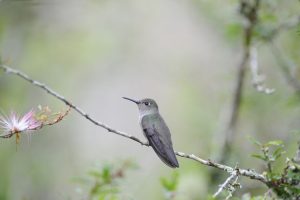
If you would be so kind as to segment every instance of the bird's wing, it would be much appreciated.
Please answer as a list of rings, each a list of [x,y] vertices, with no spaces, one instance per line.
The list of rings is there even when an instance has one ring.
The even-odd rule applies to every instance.
[[[142,118],[142,125],[141,123],[144,132],[150,144],[156,153],[163,162],[169,166],[173,168],[179,167],[178,160],[177,162],[176,156],[173,149],[172,144],[170,132],[163,119],[158,115],[147,115]]]

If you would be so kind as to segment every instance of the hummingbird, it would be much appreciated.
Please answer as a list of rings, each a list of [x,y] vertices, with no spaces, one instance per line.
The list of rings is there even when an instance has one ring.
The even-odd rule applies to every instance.
[[[151,146],[160,159],[167,165],[172,168],[178,168],[179,166],[173,147],[171,137],[170,131],[164,120],[161,116],[159,112],[157,103],[152,99],[147,98],[140,100],[136,100],[126,97],[122,97],[125,99],[133,102],[137,104],[139,111],[139,122],[144,134],[148,141],[149,146]]]

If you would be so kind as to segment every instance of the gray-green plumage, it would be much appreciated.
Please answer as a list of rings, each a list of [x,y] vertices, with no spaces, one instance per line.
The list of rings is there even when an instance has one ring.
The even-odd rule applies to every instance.
[[[154,150],[161,160],[167,165],[173,168],[180,167],[178,162],[175,154],[173,148],[170,131],[165,122],[159,113],[157,104],[154,100],[150,99],[144,99],[137,101],[129,98],[123,97],[123,98],[134,102],[138,105],[139,111],[140,124],[142,129],[145,136],[148,140],[149,144]]]

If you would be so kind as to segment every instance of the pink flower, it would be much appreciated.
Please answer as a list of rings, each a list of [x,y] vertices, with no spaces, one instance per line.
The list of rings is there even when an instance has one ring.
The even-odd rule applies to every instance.
[[[16,133],[20,133],[25,131],[32,130],[36,129],[41,126],[41,123],[35,119],[34,115],[35,115],[34,111],[31,110],[22,117],[22,118],[18,116],[15,112],[12,112],[10,116],[8,117],[7,117],[3,115],[1,116],[0,114],[0,127],[4,132],[5,133],[1,136],[4,137],[9,137]]]

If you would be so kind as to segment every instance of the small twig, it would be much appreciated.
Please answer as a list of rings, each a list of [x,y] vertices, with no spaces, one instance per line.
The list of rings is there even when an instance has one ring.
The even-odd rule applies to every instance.
[[[41,129],[46,126],[51,126],[56,124],[63,120],[69,113],[71,109],[70,105],[67,110],[62,113],[55,114],[55,115],[59,115],[55,118],[50,120],[43,121],[45,120],[41,120],[38,122],[40,122],[38,126],[34,128],[24,130],[20,131],[21,130],[15,131],[11,131],[7,133],[9,134],[4,135],[0,135],[0,138],[10,138],[14,135],[17,135],[23,132],[31,131],[35,131]]]
[[[230,188],[226,189],[230,192],[229,193],[225,200],[229,200],[233,195],[233,194],[236,190],[237,188],[241,188],[241,186],[238,182],[239,175],[238,177],[238,175],[233,179],[232,183],[230,183],[228,187]]]
[[[214,198],[218,196],[227,186],[237,175],[235,171],[226,179],[226,181],[221,185],[220,185],[219,189],[217,191],[213,196]]]
[[[227,188],[228,188],[229,185],[237,181],[238,176],[239,174],[238,170],[234,170],[231,174],[222,185],[220,185],[219,189],[217,191],[213,196],[215,198],[224,190]],[[226,199],[228,199],[232,196],[231,191],[230,193]]]
[[[33,130],[38,130],[44,127],[45,126],[51,126],[63,120],[69,113],[71,109],[70,105],[67,110],[63,113],[59,113],[58,115],[59,116],[54,119],[54,120],[46,122],[41,123],[41,125],[34,129],[30,129]]]
[[[149,146],[148,143],[144,142],[137,138],[124,132],[119,131],[114,129],[103,123],[98,121],[90,116],[78,107],[50,88],[46,85],[30,78],[29,76],[17,70],[11,68],[5,65],[0,65],[0,69],[4,70],[6,73],[15,75],[20,77],[24,79],[34,85],[40,88],[59,100],[63,102],[82,116],[94,124],[101,127],[105,129],[109,132],[114,133],[118,135],[132,140],[141,144],[145,146]],[[267,180],[265,176],[254,171],[255,170],[244,169],[235,169],[229,166],[224,165],[200,158],[192,154],[188,154],[181,152],[175,152],[178,156],[196,161],[204,165],[213,167],[224,171],[231,174],[235,171],[238,170],[240,175],[247,177],[251,179],[254,179],[266,184]]]
[[[258,92],[261,92],[267,94],[272,94],[275,90],[276,89],[270,88],[268,88],[264,86],[265,77],[264,76],[259,74],[258,65],[257,53],[257,49],[254,47],[253,46],[250,50],[250,57],[249,59],[251,72],[252,74],[252,83],[255,88]]]

